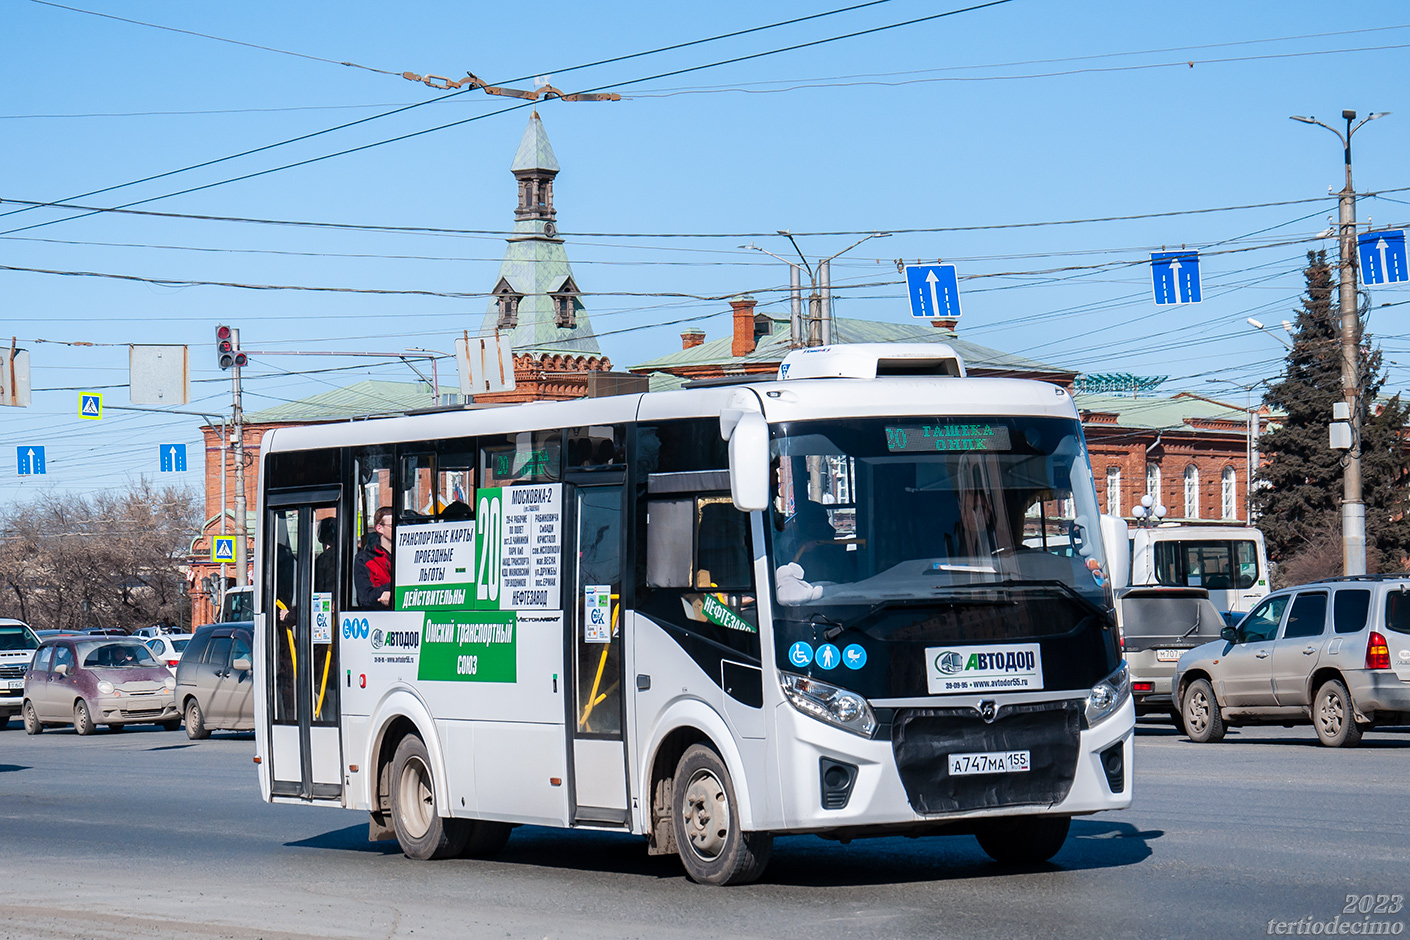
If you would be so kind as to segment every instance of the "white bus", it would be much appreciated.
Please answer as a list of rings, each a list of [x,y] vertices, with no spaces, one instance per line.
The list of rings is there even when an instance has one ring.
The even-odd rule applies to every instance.
[[[973,834],[997,861],[1050,859],[1064,843],[1072,816],[1129,806],[1134,713],[1116,632],[1086,447],[1074,404],[1062,389],[1041,382],[969,378],[948,346],[819,347],[789,354],[777,381],[272,430],[261,447],[255,659],[257,755],[265,800],[333,805],[370,813],[370,838],[396,838],[413,859],[493,854],[521,823],[642,834],[651,854],[678,853],[690,878],[713,885],[747,882],[762,874],[776,833],[810,833],[837,839],[893,834]],[[385,505],[394,521],[393,609],[358,604],[354,555]]]
[[[1130,529],[1130,582],[1132,586],[1160,585],[1205,588],[1218,611],[1246,613],[1271,591],[1264,537],[1255,527],[1220,525],[1162,525]]]

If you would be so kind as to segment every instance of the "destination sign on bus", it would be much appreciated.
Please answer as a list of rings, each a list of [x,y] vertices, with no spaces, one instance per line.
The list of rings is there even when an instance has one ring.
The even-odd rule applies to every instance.
[[[888,450],[893,453],[916,453],[937,452],[988,451],[1006,452],[1012,450],[1008,425],[975,423],[936,423],[885,427]]]

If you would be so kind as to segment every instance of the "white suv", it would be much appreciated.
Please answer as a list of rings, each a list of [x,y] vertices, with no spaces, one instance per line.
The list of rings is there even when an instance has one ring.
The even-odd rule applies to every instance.
[[[1322,745],[1355,746],[1365,731],[1378,724],[1410,723],[1410,577],[1398,575],[1336,578],[1284,589],[1270,595],[1235,626],[1224,629],[1220,640],[1207,643],[1182,655],[1173,681],[1185,733],[1195,742],[1218,741],[1229,725],[1312,722]]]

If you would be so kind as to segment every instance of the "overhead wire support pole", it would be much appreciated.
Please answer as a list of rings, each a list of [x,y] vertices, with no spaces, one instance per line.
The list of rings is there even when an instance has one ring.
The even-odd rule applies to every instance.
[[[1339,288],[1342,392],[1350,413],[1351,447],[1347,453],[1343,475],[1342,521],[1344,575],[1366,574],[1366,537],[1361,460],[1361,432],[1362,428],[1361,375],[1359,346],[1361,329],[1357,298],[1357,280],[1355,194],[1352,183],[1352,158],[1351,145],[1353,133],[1369,122],[1390,112],[1373,112],[1354,125],[1357,115],[1354,110],[1343,110],[1342,115],[1346,125],[1345,133],[1312,117],[1291,116],[1292,120],[1323,127],[1336,135],[1344,147],[1344,186],[1339,195]]]

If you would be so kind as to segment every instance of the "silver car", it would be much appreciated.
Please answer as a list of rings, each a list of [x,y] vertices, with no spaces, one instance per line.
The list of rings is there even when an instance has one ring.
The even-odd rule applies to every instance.
[[[178,710],[183,717],[188,737],[194,740],[208,737],[211,729],[249,730],[254,728],[252,656],[252,634],[248,627],[236,624],[216,624],[200,628],[193,634],[181,656],[175,678],[175,697]]]
[[[1322,744],[1335,747],[1354,746],[1371,726],[1410,723],[1410,579],[1403,576],[1358,576],[1320,581],[1272,593],[1235,626],[1223,629],[1220,640],[1204,644],[1180,657],[1174,682],[1185,732],[1196,742],[1218,741],[1230,725],[1312,723]]]

